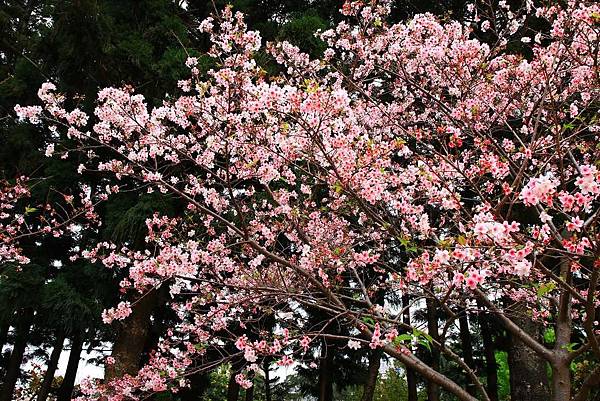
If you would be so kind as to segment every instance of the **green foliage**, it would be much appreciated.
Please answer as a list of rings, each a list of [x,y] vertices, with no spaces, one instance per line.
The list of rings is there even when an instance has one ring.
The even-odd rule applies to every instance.
[[[326,44],[319,38],[314,35],[319,30],[324,31],[328,26],[327,21],[323,20],[313,9],[308,11],[294,15],[290,21],[283,25],[279,31],[277,39],[288,41],[314,57],[320,57],[326,48]]]
[[[496,363],[498,368],[497,370],[498,386],[498,394],[499,400],[510,400],[510,381],[508,360],[508,356],[507,352],[503,351],[496,351],[495,354]]]
[[[375,390],[373,401],[391,401],[408,400],[408,388],[405,370],[398,364],[394,364],[384,373],[380,375]],[[418,393],[418,400],[423,401],[426,399],[426,395],[424,391]]]
[[[229,382],[229,370],[228,366],[222,366],[210,373],[209,377],[210,379],[210,385],[206,391],[202,396],[201,401],[222,401],[226,399],[228,380]]]
[[[40,291],[44,283],[44,271],[43,267],[35,264],[22,265],[7,264],[0,267],[0,321],[11,321],[14,311],[19,309],[37,307],[41,301]]]
[[[545,330],[543,335],[544,341],[548,344],[552,344],[555,342],[556,338],[555,332],[554,328],[550,327]]]
[[[126,193],[112,198],[107,204],[105,212],[105,236],[118,243],[128,243],[135,247],[139,247],[143,246],[147,232],[145,221],[155,213],[170,215],[174,214],[174,203],[167,197],[155,194],[149,194],[145,195],[140,198],[128,196]]]

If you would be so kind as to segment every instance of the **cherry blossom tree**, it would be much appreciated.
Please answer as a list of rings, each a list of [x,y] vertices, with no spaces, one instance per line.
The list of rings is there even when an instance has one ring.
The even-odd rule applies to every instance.
[[[202,23],[200,29],[210,35],[215,68],[201,76],[195,57],[187,60],[191,78],[180,82],[181,96],[166,96],[163,105],[151,109],[132,88],[107,88],[100,91],[94,117],[66,108],[63,97],[50,82],[39,90],[43,106],[15,107],[21,117],[35,123],[43,121],[78,144],[88,157],[79,172],[102,171],[123,183],[103,189],[102,199],[123,189],[162,193],[187,203],[186,215],[175,217],[157,215],[148,220],[147,250],[137,251],[105,242],[83,252],[81,256],[128,273],[122,284],[126,299],[103,314],[106,323],[129,316],[132,304],[157,287],[167,285],[180,321],[170,329],[147,365],[135,376],[128,375],[103,384],[87,382],[84,399],[126,400],[186,386],[186,376],[232,361],[241,367],[235,379],[244,389],[252,386],[251,376],[267,358],[281,366],[314,365],[315,350],[324,338],[344,343],[347,349],[377,348],[461,400],[490,400],[477,374],[445,340],[465,311],[494,314],[508,332],[552,367],[552,400],[584,400],[600,380],[598,309],[600,172],[598,168],[598,131],[600,6],[571,0],[566,6],[534,7],[527,2],[518,12],[501,2],[501,18],[470,8],[470,23],[442,22],[427,13],[400,24],[388,24],[389,3],[346,2],[343,11],[348,20],[320,34],[329,46],[321,59],[311,59],[289,43],[261,43],[259,33],[247,30],[242,17],[229,8]],[[427,300],[448,315],[435,339],[417,325],[403,322],[403,309],[394,301],[409,293],[415,306]],[[434,349],[461,368],[477,392],[477,396],[421,360],[414,351],[419,347]],[[521,326],[524,310],[528,319],[555,333],[549,344]],[[278,74],[266,74],[253,57],[262,48],[280,65]],[[307,310],[317,310],[326,318],[317,326],[308,325]],[[526,24],[532,17],[549,25],[547,32],[536,32]],[[570,366],[580,366],[583,379],[574,384]],[[494,32],[494,44],[483,42],[477,34]],[[47,153],[74,151],[49,144]],[[528,57],[513,52],[515,45],[527,48]],[[344,334],[331,333],[329,326],[345,327]]]

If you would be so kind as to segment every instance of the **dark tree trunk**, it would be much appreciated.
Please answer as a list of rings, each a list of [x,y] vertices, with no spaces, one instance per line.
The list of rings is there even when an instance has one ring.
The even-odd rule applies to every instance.
[[[333,351],[329,349],[328,345],[326,340],[323,340],[321,355],[321,362],[319,372],[319,401],[333,401],[333,378],[332,376],[333,372]]]
[[[2,322],[0,325],[0,354],[6,343],[8,338],[8,334],[10,326],[9,322],[8,321],[6,322]]]
[[[83,347],[83,341],[81,333],[75,333],[71,341],[71,348],[67,365],[67,367],[63,381],[57,393],[57,401],[70,401],[73,391],[77,372]]]
[[[371,351],[369,357],[369,369],[366,383],[365,383],[361,401],[372,401],[376,387],[382,355],[382,351],[377,349]]]
[[[406,375],[408,392],[408,397],[407,401],[417,401],[418,399],[416,376],[414,370],[407,367],[405,367],[406,371]],[[403,322],[409,326],[410,326],[411,322],[410,311],[410,298],[408,294],[404,294],[402,297],[403,313]]]
[[[3,387],[0,393],[0,401],[12,401],[14,391],[20,372],[20,367],[22,363],[27,344],[28,337],[34,316],[34,312],[32,308],[27,308],[17,313],[17,323],[15,329],[15,341],[6,368]]]
[[[39,390],[37,397],[37,401],[46,401],[53,382],[59,359],[62,351],[65,338],[65,334],[59,333],[57,337],[47,365],[47,369],[44,375],[44,378]]]
[[[158,300],[158,290],[153,290],[146,294],[133,305],[131,315],[124,321],[124,325],[119,332],[113,346],[112,355],[116,363],[105,366],[105,379],[108,380],[122,376],[125,374],[135,375],[138,371],[141,358],[148,335],[148,328],[151,322],[150,319],[152,312]]]
[[[263,363],[263,369],[265,376],[265,401],[272,401],[271,396],[271,390],[269,362],[265,357],[265,359]]]
[[[567,290],[561,289],[559,305],[555,328],[555,336],[554,359],[552,362],[552,396],[553,401],[571,400],[571,376],[570,367],[571,357],[570,353],[567,349],[572,337],[572,324],[571,295]],[[561,271],[560,277],[565,277],[566,284],[572,285],[572,273],[569,260],[566,258],[561,261],[560,267]]]
[[[254,384],[253,386],[245,390],[245,401],[253,401],[254,399]],[[253,379],[253,377],[249,377],[249,380],[255,381]]]
[[[433,298],[427,298],[426,302],[427,312],[427,323],[429,335],[435,340],[439,340],[439,329],[438,324],[436,303]],[[428,381],[427,386],[428,401],[440,401],[440,391],[439,386],[435,383]],[[439,372],[440,366],[440,354],[438,349],[432,346],[431,351],[431,362],[430,367]]]
[[[238,373],[237,370],[236,370],[232,368],[229,379],[227,391],[227,401],[238,401],[239,397],[240,387],[240,385],[236,382],[235,377]]]
[[[461,344],[463,352],[463,356],[465,364],[473,370],[475,366],[473,356],[472,343],[472,339],[469,326],[468,316],[466,310],[459,318],[459,325]],[[465,388],[471,395],[475,395],[477,392],[475,384],[466,376],[466,384]]]
[[[7,358],[5,358],[5,354],[3,350],[8,341],[8,336],[10,325],[7,320],[0,325],[0,378],[4,377],[4,370]]]
[[[189,379],[190,384],[189,387],[181,389],[178,393],[178,397],[179,397],[181,401],[197,401],[201,400],[202,396],[206,390],[210,386],[210,382],[208,374],[197,373],[190,376]]]
[[[511,336],[508,354],[508,360],[510,376],[511,400],[528,401],[549,401],[550,395],[546,366],[546,362],[534,351],[517,338]],[[539,326],[527,316],[527,308],[525,304],[521,303],[516,303],[510,309],[511,320],[534,338],[539,338]]]
[[[482,339],[485,362],[485,369],[487,382],[486,391],[491,401],[498,401],[498,389],[497,366],[495,356],[495,348],[493,338],[492,329],[490,323],[490,316],[481,312],[478,317],[478,318]],[[478,305],[480,310],[484,310],[483,304],[478,300]]]

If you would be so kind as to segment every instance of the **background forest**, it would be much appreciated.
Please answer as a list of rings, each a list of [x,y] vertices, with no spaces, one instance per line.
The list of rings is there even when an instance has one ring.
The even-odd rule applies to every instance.
[[[210,44],[197,28],[202,20],[227,4],[222,1],[125,0],[0,0],[0,178],[9,180],[22,175],[38,179],[32,189],[32,205],[63,196],[84,179],[92,186],[99,176],[76,174],[78,158],[46,158],[44,144],[52,132],[35,125],[17,123],[13,108],[15,104],[35,104],[41,83],[51,80],[82,109],[92,113],[99,88],[129,85],[144,96],[150,106],[161,104],[164,94],[176,92],[177,82],[190,74],[184,63],[188,57],[198,57],[201,74],[211,67],[209,58],[202,56]],[[76,237],[33,239],[21,245],[32,262],[25,267],[5,263],[0,268],[0,400],[68,401],[79,394],[77,379],[87,362],[103,366],[105,357],[111,354],[121,362],[116,366],[106,365],[105,378],[114,377],[125,372],[135,372],[149,359],[149,352],[164,335],[174,313],[166,304],[170,293],[156,290],[137,303],[129,319],[108,325],[102,322],[102,311],[116,304],[120,277],[99,263],[69,260],[72,249],[106,239],[142,248],[146,234],[145,220],[157,211],[172,217],[182,213],[182,202],[163,196],[124,192],[112,198],[98,209],[105,223],[97,233]],[[253,401],[297,400],[342,401],[451,400],[455,399],[375,350],[336,349],[336,343],[323,340],[320,369],[299,369],[289,375],[265,362],[262,373],[254,378],[254,387],[244,391],[234,379],[235,367],[223,366],[191,378],[191,387],[176,394],[165,393],[154,396],[154,401]],[[548,365],[511,338],[490,314],[462,314],[459,320],[459,330],[448,334],[447,338],[482,379],[494,400],[510,400],[510,394],[523,394],[529,384],[522,376],[534,372],[546,376]],[[232,2],[233,9],[244,12],[250,29],[259,30],[264,40],[287,40],[313,56],[320,56],[327,46],[313,35],[340,20],[341,0],[241,0]],[[394,3],[392,18],[399,21],[417,13],[431,12],[443,19],[461,19],[465,12],[465,1],[401,0]],[[438,322],[445,312],[429,302],[407,308],[406,318],[431,333],[438,333]],[[431,366],[469,388],[456,365],[434,349],[419,348]],[[554,334],[551,329],[543,330],[530,321],[531,329],[551,344]],[[263,53],[255,57],[267,72],[278,67]],[[409,297],[397,300],[399,306],[411,306]],[[59,358],[68,361],[59,374]],[[319,311],[314,311],[314,321],[319,321]]]

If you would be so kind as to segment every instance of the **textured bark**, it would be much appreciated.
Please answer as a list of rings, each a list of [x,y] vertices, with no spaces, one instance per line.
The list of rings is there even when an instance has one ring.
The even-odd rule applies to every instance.
[[[63,381],[57,393],[57,401],[70,401],[73,391],[80,360],[81,353],[83,348],[83,341],[81,333],[76,333],[71,340],[71,347],[67,367]]]
[[[427,315],[428,334],[435,340],[439,340],[439,330],[435,300],[431,298],[426,299]],[[428,401],[440,401],[440,389],[438,384],[432,381],[427,381],[427,389]],[[440,365],[440,354],[438,349],[432,346],[431,353],[431,360],[430,367],[439,373]]]
[[[568,360],[561,360],[553,364],[552,371],[552,400],[554,401],[571,400],[571,380]]]
[[[65,337],[62,333],[58,333],[54,346],[47,364],[47,369],[44,375],[44,378],[40,387],[37,397],[37,401],[46,401],[53,382],[55,373],[58,365],[59,358],[63,348]]]
[[[20,372],[20,367],[22,363],[27,344],[28,337],[34,315],[34,311],[30,308],[27,308],[18,312],[17,320],[17,324],[15,328],[15,341],[6,368],[5,378],[4,376],[2,391],[0,393],[0,401],[12,401],[14,391]]]
[[[418,399],[416,376],[414,370],[406,366],[406,374],[408,393],[408,397],[407,401],[417,401]],[[410,306],[410,297],[406,294],[402,296],[403,312],[403,321],[406,325],[410,326],[411,322],[409,304]]]
[[[465,363],[469,368],[474,369],[475,367],[473,356],[472,347],[472,339],[470,331],[469,326],[468,316],[465,311],[459,318],[459,325],[460,337],[463,354],[463,359]],[[477,391],[474,383],[467,377],[466,380],[466,389],[470,394],[475,395]]]
[[[326,340],[323,340],[321,355],[321,361],[319,371],[319,401],[333,401],[333,353],[329,348]]]
[[[556,338],[554,350],[554,357],[552,363],[552,396],[553,401],[571,400],[571,376],[569,367],[571,360],[571,356],[568,350],[568,345],[571,341],[572,331],[572,325],[571,318],[572,314],[571,307],[571,296],[569,292],[562,288],[559,302],[558,315],[556,321]],[[572,273],[569,260],[565,258],[560,264],[561,275],[569,285],[572,283]]]
[[[124,325],[119,332],[113,346],[112,355],[116,363],[105,366],[105,379],[110,380],[114,378],[120,377],[125,374],[135,375],[138,371],[143,350],[146,343],[151,314],[158,300],[158,291],[154,290],[146,294],[133,305],[131,315],[124,321]]]
[[[486,314],[481,313],[478,318],[479,322],[482,339],[485,362],[485,370],[487,382],[486,391],[491,401],[498,401],[498,389],[497,366],[495,358],[495,351],[494,342],[492,336],[492,331],[490,325],[490,316]],[[481,310],[483,308],[480,302],[479,304]]]
[[[236,382],[235,377],[238,372],[234,369],[232,368],[229,379],[227,391],[227,401],[238,401],[239,397],[240,387],[240,385]]]
[[[369,357],[369,368],[366,382],[364,386],[363,393],[360,401],[372,401],[377,383],[382,354],[382,351],[378,349],[371,351]]]
[[[508,361],[510,374],[511,400],[528,401],[548,401],[550,398],[550,394],[546,369],[546,361],[540,357],[538,353],[524,343],[516,336],[512,335],[508,352]],[[527,308],[525,304],[517,303],[510,308],[511,320],[516,324],[525,332],[535,339],[539,338],[539,326],[527,316]]]

